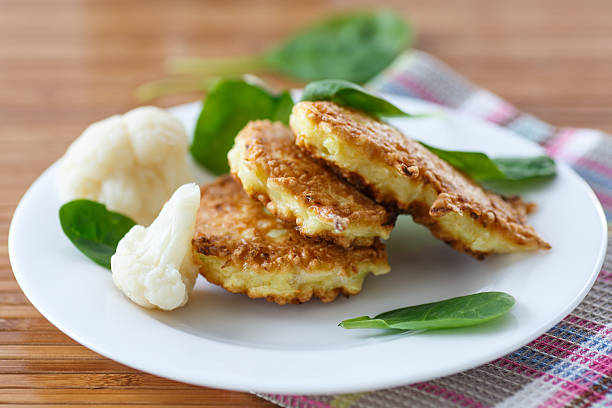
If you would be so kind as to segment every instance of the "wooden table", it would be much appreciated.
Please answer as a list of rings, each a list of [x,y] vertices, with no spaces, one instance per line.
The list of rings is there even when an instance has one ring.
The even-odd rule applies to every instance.
[[[163,77],[164,58],[175,55],[229,56],[257,52],[303,24],[333,10],[341,10],[357,2],[348,0],[328,2],[313,0],[307,2],[273,1],[156,1],[0,0],[0,353],[0,403],[54,406],[98,404],[102,406],[129,405],[270,406],[253,395],[183,385],[133,370],[102,357],[72,341],[44,319],[27,300],[14,280],[8,259],[7,236],[10,219],[20,197],[39,174],[62,154],[66,147],[89,123],[137,106],[132,90],[143,82]],[[419,34],[417,46],[437,56],[470,79],[503,96],[525,110],[557,125],[597,127],[612,132],[612,12],[609,1],[533,0],[508,1],[472,0],[459,2],[432,0],[399,0],[390,4],[413,21]],[[163,106],[198,98],[193,94],[157,101]],[[285,80],[276,78],[277,83],[290,84]]]

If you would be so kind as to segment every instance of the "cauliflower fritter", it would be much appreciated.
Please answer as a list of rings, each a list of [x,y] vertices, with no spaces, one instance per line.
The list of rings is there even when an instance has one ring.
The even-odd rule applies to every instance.
[[[388,211],[363,194],[324,165],[304,153],[295,143],[295,137],[290,129],[279,123],[272,123],[268,121],[256,121],[248,124],[236,137],[234,146],[228,155],[232,174],[238,178],[247,194],[259,200],[275,215],[283,220],[297,225],[298,230],[305,236],[323,238],[345,247],[356,246],[370,246],[378,238],[387,239],[395,222],[396,214]]]
[[[527,222],[527,215],[535,206],[525,203],[518,197],[507,198],[485,190],[478,184],[415,141],[407,137],[394,128],[360,112],[339,106],[331,102],[301,102],[294,106],[289,124],[296,135],[296,143],[315,157],[325,161],[349,181],[380,203],[396,208],[402,212],[411,214],[415,221],[428,227],[434,235],[456,249],[481,259],[490,254],[549,249],[550,245],[543,240]]]
[[[219,285],[231,292],[245,294],[252,298],[263,298],[279,304],[306,302],[314,296],[325,302],[333,301],[339,294],[354,295],[360,292],[364,278],[370,272],[376,275],[387,273],[390,269],[384,244],[378,240],[371,246],[349,249],[324,241],[313,240],[303,236],[291,226],[274,217],[261,203],[250,198],[243,190],[238,182],[230,176],[224,176],[201,188],[201,203],[197,217],[195,234],[192,243],[194,257],[199,264],[201,274],[212,283]]]

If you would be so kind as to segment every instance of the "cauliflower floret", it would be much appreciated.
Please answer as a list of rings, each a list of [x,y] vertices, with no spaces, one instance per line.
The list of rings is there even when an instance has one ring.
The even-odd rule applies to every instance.
[[[195,183],[180,186],[163,207],[159,215],[148,228],[138,225],[134,226],[119,242],[116,252],[111,258],[111,267],[113,280],[116,286],[135,303],[147,308],[159,308],[165,310],[172,310],[185,304],[197,278],[198,268],[192,260],[191,241],[194,234],[196,218],[200,202],[200,189]]]
[[[140,224],[147,225],[154,219],[170,196],[180,185],[194,181],[187,160],[188,138],[184,128],[178,119],[161,109],[149,106],[135,109],[123,115],[116,115],[91,125],[70,146],[61,161],[58,172],[58,186],[61,199],[67,201],[79,198],[91,199],[106,204],[108,209],[128,215]]]

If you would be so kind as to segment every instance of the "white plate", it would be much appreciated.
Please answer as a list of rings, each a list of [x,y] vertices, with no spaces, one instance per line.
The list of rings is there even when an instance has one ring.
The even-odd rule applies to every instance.
[[[315,300],[302,305],[282,306],[229,293],[200,279],[187,306],[171,313],[147,311],[132,303],[114,288],[109,271],[91,262],[71,245],[60,229],[57,215],[60,203],[55,190],[55,165],[44,172],[25,194],[14,215],[9,236],[9,253],[15,276],[28,298],[49,321],[80,343],[109,358],[149,373],[188,383],[235,390],[283,393],[325,393],[354,392],[412,383],[450,374],[485,363],[528,343],[568,314],[585,297],[602,264],[607,237],[602,209],[588,185],[565,165],[559,162],[557,177],[551,182],[538,184],[521,191],[527,200],[537,201],[540,210],[529,220],[554,249],[547,253],[495,256],[480,262],[454,251],[431,237],[428,231],[412,223],[409,217],[401,217],[388,243],[392,272],[384,276],[367,278],[361,295],[327,304]],[[373,314],[395,308],[488,290],[507,291],[517,299],[516,307],[505,318],[473,328],[427,332],[415,335],[369,330],[345,330],[337,326],[342,319]],[[440,112],[433,118],[394,121],[404,131],[436,146],[484,151],[494,156],[540,154],[542,149],[504,129],[420,101],[388,97],[404,110],[415,112]],[[197,103],[172,109],[192,130],[199,108]]]

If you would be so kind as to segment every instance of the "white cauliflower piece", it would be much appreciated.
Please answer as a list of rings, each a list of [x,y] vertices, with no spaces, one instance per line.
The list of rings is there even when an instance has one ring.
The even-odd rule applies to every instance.
[[[135,109],[123,115],[116,115],[91,125],[70,146],[61,161],[58,170],[58,184],[60,196],[64,202],[79,198],[91,199],[105,204],[108,209],[128,215],[140,224],[147,225],[156,217],[164,203],[179,186],[194,180],[187,161],[188,137],[180,121],[170,114],[159,108],[149,106]]]
[[[196,218],[200,203],[200,189],[195,183],[180,186],[163,207],[159,215],[148,228],[138,225],[131,228],[118,244],[116,252],[111,258],[111,268],[113,280],[116,286],[135,303],[146,308],[159,308],[165,310],[171,310],[184,305],[187,301],[198,275],[198,268],[192,260],[191,242],[194,234]]]

